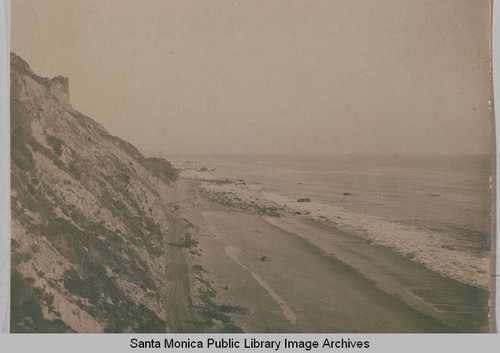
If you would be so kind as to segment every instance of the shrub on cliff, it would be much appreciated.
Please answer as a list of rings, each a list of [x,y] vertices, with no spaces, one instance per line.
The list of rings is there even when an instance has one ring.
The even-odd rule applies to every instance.
[[[158,178],[168,184],[172,181],[175,181],[179,175],[178,170],[173,167],[171,163],[162,158],[151,157],[146,159],[146,165],[151,172]]]

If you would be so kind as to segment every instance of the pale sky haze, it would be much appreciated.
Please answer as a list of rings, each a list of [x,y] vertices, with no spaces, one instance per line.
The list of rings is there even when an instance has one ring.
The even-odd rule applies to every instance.
[[[490,0],[314,0],[141,0],[11,0],[11,49],[29,63],[36,74],[48,77],[61,75],[69,77],[71,102],[75,108],[99,122],[113,134],[122,137],[142,150],[175,153],[313,154],[322,153],[471,154],[488,153],[490,146],[490,50]]]

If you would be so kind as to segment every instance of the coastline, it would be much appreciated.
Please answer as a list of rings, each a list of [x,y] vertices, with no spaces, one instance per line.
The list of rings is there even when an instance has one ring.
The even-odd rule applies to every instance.
[[[438,273],[444,277],[450,278],[471,286],[489,290],[489,251],[485,253],[466,251],[462,246],[463,239],[453,242],[445,241],[446,237],[433,230],[425,231],[420,228],[400,222],[391,222],[369,214],[348,211],[339,205],[328,204],[309,199],[307,193],[301,196],[306,198],[300,201],[274,192],[257,183],[246,184],[244,179],[231,180],[226,178],[218,178],[210,179],[211,170],[200,173],[200,171],[187,170],[187,175],[191,178],[201,181],[202,188],[217,198],[222,198],[223,202],[246,210],[256,209],[259,214],[267,214],[271,216],[284,215],[294,218],[305,218],[363,239],[371,243],[386,247],[410,260],[421,264],[430,270]]]
[[[443,276],[388,249],[342,231],[326,223],[319,222],[303,214],[299,215],[264,200],[253,199],[249,202],[238,195],[216,191],[206,186],[243,184],[243,180],[215,180],[193,177],[188,174],[186,178],[196,191],[193,198],[179,204],[176,212],[199,228],[199,253],[190,258],[204,268],[204,276],[214,290],[214,300],[221,308],[233,308],[227,312],[234,324],[245,332],[488,332],[488,291]],[[330,243],[325,243],[325,239],[331,239]]]

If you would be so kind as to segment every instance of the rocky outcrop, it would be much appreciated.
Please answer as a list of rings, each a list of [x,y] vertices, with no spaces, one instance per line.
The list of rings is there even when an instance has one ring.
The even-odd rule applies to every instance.
[[[25,61],[11,53],[11,194],[12,236],[11,245],[12,281],[11,332],[163,332],[181,328],[168,326],[173,320],[165,303],[176,283],[166,279],[174,261],[183,261],[181,250],[168,245],[174,237],[195,236],[187,223],[170,213],[171,203],[175,202],[172,184],[178,174],[167,161],[160,159],[147,159],[132,145],[110,134],[99,124],[72,108],[69,101],[68,79],[61,77],[50,79],[36,76]]]
[[[50,82],[49,87],[50,92],[54,96],[59,100],[61,104],[66,105],[64,106],[69,105],[69,82],[68,78],[60,76],[58,76],[53,78]]]

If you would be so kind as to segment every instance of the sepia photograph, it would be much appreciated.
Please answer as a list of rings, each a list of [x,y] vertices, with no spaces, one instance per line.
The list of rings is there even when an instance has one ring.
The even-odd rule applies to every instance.
[[[491,0],[142,0],[11,0],[10,68],[10,333],[486,333],[492,331],[490,308],[492,288],[492,169]]]

